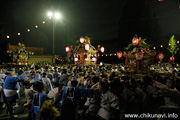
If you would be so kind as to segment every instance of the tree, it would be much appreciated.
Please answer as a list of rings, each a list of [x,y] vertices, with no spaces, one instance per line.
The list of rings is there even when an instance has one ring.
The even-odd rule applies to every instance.
[[[177,52],[179,49],[177,45],[176,40],[175,41],[174,35],[170,38],[169,43],[169,47],[167,49],[169,50],[173,57],[174,57],[174,56]]]

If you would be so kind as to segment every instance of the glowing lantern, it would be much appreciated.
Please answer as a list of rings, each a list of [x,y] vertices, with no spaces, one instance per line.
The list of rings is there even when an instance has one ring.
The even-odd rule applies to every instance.
[[[117,51],[117,56],[120,60],[122,58],[123,54],[120,50],[118,53]]]
[[[80,38],[80,43],[84,43],[84,41],[85,41],[83,37]]]
[[[174,56],[170,57],[170,61],[173,62],[174,61],[174,57],[172,57]]]
[[[103,48],[105,47],[101,47],[100,50],[102,53],[103,53],[105,49]]]
[[[96,60],[96,58],[91,58],[93,59],[91,60],[95,62]]]
[[[132,40],[132,42],[133,46],[137,46],[139,43],[139,41],[137,37],[134,37]]]
[[[66,52],[69,52],[70,50],[70,48],[68,47],[66,47]]]
[[[89,48],[89,44],[85,44],[85,50],[87,50],[88,52]]]
[[[162,53],[162,52],[158,54],[156,58],[159,60],[162,60],[164,57],[165,56],[164,53]]]
[[[74,58],[74,61],[77,62],[78,60],[78,58]]]

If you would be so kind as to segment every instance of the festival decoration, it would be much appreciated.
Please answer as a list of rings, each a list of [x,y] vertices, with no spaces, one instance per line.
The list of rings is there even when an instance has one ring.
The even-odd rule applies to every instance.
[[[177,43],[174,37],[174,35],[170,38],[169,43],[169,45],[167,49],[169,50],[173,57],[174,57],[174,56],[177,52],[179,50],[179,46],[178,48]]]
[[[84,43],[85,40],[82,36],[80,39],[80,43]]]
[[[88,52],[89,48],[89,44],[85,44],[85,50],[87,50]]]
[[[170,58],[171,63],[172,62],[174,61],[174,57],[172,55]]]
[[[78,45],[73,48],[75,49],[71,48],[70,47],[70,51],[72,51],[70,56],[70,54],[67,54],[67,59],[72,60],[74,60],[75,64],[81,64],[92,65],[96,63],[97,62],[98,52],[100,52],[99,49],[97,51],[95,47],[91,45],[91,42],[89,37],[85,36],[84,39],[82,36],[79,41],[78,39],[76,42],[76,43],[80,43]],[[104,52],[104,47],[101,47],[102,52]]]
[[[74,61],[77,62],[78,60],[78,58],[74,58]]]
[[[12,62],[17,63],[19,65],[27,65],[28,63],[29,55],[34,55],[34,52],[28,51],[30,52],[27,51],[24,44],[22,43],[18,43],[17,49],[13,50],[14,51],[8,50],[7,49],[7,53],[10,54],[11,58],[12,56]]]
[[[101,47],[100,50],[102,53],[105,51],[104,47]]]
[[[69,52],[70,50],[70,48],[68,47],[66,47],[66,52]]]
[[[158,60],[162,60],[164,57],[165,56],[164,53],[161,52],[157,55],[156,59]]]
[[[117,51],[117,56],[120,60],[123,56],[123,53],[120,51],[118,53]]]
[[[128,66],[129,69],[131,69],[131,71],[135,71],[137,72],[136,70],[138,69],[138,72],[147,72],[148,71],[143,71],[142,68],[148,67],[149,64],[153,64],[155,54],[156,54],[155,50],[151,50],[150,48],[151,48],[153,44],[148,44],[144,41],[147,39],[141,39],[141,37],[137,37],[137,34],[134,38],[133,36],[132,42],[133,43],[131,43],[126,47],[125,48],[126,51],[123,52],[123,56],[125,57],[125,66]],[[118,53],[117,54],[118,56]]]
[[[132,42],[133,46],[137,46],[139,43],[139,39],[137,37],[133,37]]]
[[[141,60],[143,57],[143,53],[141,52],[137,52],[136,54],[136,58],[137,60]]]

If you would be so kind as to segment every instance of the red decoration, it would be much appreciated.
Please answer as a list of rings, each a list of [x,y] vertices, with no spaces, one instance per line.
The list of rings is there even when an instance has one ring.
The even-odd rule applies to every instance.
[[[80,43],[84,43],[85,40],[82,36],[80,39]]]
[[[156,59],[158,60],[162,60],[164,57],[165,56],[164,53],[161,52],[157,55]]]
[[[85,50],[87,50],[88,52],[89,48],[89,44],[85,44]]]
[[[104,47],[101,47],[100,50],[102,53],[105,51]]]
[[[132,42],[133,46],[137,46],[139,43],[139,41],[137,37],[134,37],[132,40]]]
[[[170,61],[173,62],[174,61],[174,57],[172,57],[174,56],[170,57]]]
[[[68,47],[66,47],[66,52],[69,52],[70,50],[70,48]]]
[[[136,58],[137,60],[141,60],[143,57],[143,53],[141,52],[137,52],[136,54]]]
[[[118,53],[117,51],[117,56],[120,60],[122,58],[123,54],[120,50]]]

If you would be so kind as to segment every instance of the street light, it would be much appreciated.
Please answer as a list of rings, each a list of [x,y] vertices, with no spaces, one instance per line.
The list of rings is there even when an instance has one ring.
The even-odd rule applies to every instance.
[[[55,21],[61,19],[61,14],[57,12],[55,13],[54,13],[50,11],[47,13],[47,14],[49,18],[49,19],[53,19],[53,28],[52,33],[53,33],[52,37],[53,43],[52,47],[53,51],[52,49],[53,52],[52,52],[54,56],[54,43],[55,39],[54,35],[55,29]]]

